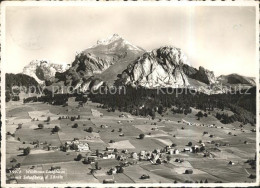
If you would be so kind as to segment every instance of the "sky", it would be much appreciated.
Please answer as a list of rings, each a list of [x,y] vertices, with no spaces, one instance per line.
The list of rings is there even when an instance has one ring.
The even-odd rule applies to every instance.
[[[22,72],[23,68],[33,60],[48,60],[55,63],[64,63],[69,64],[74,60],[75,54],[95,44],[100,39],[106,38],[116,33],[131,43],[141,47],[149,51],[165,45],[171,45],[182,49],[188,58],[191,65],[197,68],[201,66],[213,71],[218,76],[224,74],[236,73],[247,76],[255,76],[257,66],[255,65],[256,53],[256,35],[255,16],[256,12],[255,7],[237,7],[230,6],[226,7],[198,6],[188,7],[181,6],[177,7],[171,6],[148,6],[144,7],[136,6],[120,7],[116,6],[104,7],[79,7],[18,7],[10,6],[6,8],[6,41],[5,39],[7,72],[12,73],[18,73]]]

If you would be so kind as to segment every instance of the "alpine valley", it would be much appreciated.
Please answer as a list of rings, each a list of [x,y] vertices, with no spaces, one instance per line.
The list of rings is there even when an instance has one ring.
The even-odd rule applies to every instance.
[[[187,56],[182,49],[174,46],[159,46],[151,51],[147,51],[141,47],[132,44],[116,33],[77,54],[71,63],[59,64],[46,60],[34,60],[24,67],[23,72],[18,74],[6,74],[6,170],[8,183],[85,183],[233,183],[256,182],[256,85],[255,78],[243,76],[233,72],[228,75],[215,76],[214,71],[201,66],[193,67]],[[34,179],[21,179],[14,172],[19,169],[22,178],[29,170],[40,178]],[[50,172],[65,171],[57,176],[57,179],[50,179]]]

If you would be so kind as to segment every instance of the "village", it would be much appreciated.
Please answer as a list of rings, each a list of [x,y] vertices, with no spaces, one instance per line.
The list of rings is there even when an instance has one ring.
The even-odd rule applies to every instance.
[[[20,168],[22,174],[27,169],[39,169],[41,162],[44,169],[55,172],[65,171],[67,181],[72,181],[71,169],[84,169],[84,174],[94,182],[98,180],[101,183],[119,183],[123,181],[132,182],[146,181],[163,182],[224,182],[229,182],[211,175],[217,172],[211,171],[211,161],[217,162],[220,166],[225,166],[226,170],[232,169],[245,168],[247,171],[241,171],[241,178],[246,172],[246,182],[254,179],[253,166],[254,155],[248,156],[246,150],[254,147],[254,141],[247,139],[248,135],[255,134],[251,126],[236,124],[227,126],[219,123],[212,115],[199,119],[194,115],[174,117],[168,116],[153,119],[152,117],[135,117],[129,114],[120,112],[109,112],[95,104],[81,105],[77,102],[70,101],[69,107],[64,108],[42,104],[42,108],[38,111],[17,113],[30,119],[17,120],[13,118],[14,114],[10,114],[7,124],[14,128],[8,131],[8,145],[15,146],[17,155],[12,153],[8,154],[8,169],[10,182],[20,182],[12,172]],[[48,157],[55,161],[48,165]],[[199,166],[197,164],[209,163],[206,169],[204,165]],[[28,111],[33,104],[26,104]],[[240,158],[235,157],[235,152],[239,152]],[[52,110],[43,110],[51,107],[56,107]],[[236,151],[233,147],[239,147]],[[37,180],[25,180],[29,181],[39,181]],[[42,133],[41,137],[37,136]]]

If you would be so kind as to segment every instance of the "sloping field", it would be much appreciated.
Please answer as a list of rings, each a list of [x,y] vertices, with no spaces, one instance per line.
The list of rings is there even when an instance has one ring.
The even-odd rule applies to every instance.
[[[59,139],[57,134],[51,134],[51,129],[45,129],[47,128],[42,129],[38,129],[36,130],[27,128],[23,128],[16,131],[16,138],[20,137],[21,142],[25,141],[26,143],[36,141],[38,140],[41,144],[42,143],[46,141],[49,144],[53,145],[60,146],[61,143]]]
[[[167,183],[171,183],[171,181],[167,179],[152,173],[144,169],[139,166],[131,166],[127,168],[126,168],[124,172],[129,178],[130,176],[132,180],[136,183],[158,183],[162,182]],[[148,174],[150,177],[150,179],[147,179],[145,180],[139,178],[144,174]]]
[[[59,117],[60,116],[52,113],[48,110],[44,110],[42,111],[32,111],[28,112],[29,115],[31,119],[38,119],[40,121],[44,121],[48,118],[46,117],[51,117],[51,120],[58,119]]]
[[[169,139],[165,139],[157,138],[155,139],[166,145],[167,146],[168,146],[172,145],[172,141]]]
[[[90,165],[82,164],[82,162],[81,162],[71,161],[73,162],[58,163],[43,165],[43,168],[44,170],[48,170],[52,167],[50,166],[60,166],[62,171],[65,171],[65,174],[60,174],[64,177],[63,178],[62,180],[53,179],[51,180],[50,178],[45,181],[47,183],[57,183],[61,182],[66,183],[87,183],[85,182],[99,183],[99,182],[94,176],[89,173],[91,168],[91,166]],[[45,176],[47,175],[46,173]]]
[[[99,110],[91,109],[91,112],[94,117],[100,117],[102,115],[104,115],[98,111]]]
[[[47,153],[43,153],[31,155],[26,156],[22,163],[22,165],[34,165],[50,163],[60,163],[70,161],[74,161],[74,157],[75,159],[77,155],[76,153],[69,153],[69,155],[68,155],[64,152],[58,151],[54,151],[56,152]]]
[[[122,140],[124,141],[120,141],[113,143],[108,144],[111,146],[109,147],[120,149],[135,149],[135,147],[128,141],[130,140]]]

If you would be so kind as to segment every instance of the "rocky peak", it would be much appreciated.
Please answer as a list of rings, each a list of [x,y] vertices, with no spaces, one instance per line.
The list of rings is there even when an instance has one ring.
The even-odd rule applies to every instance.
[[[122,75],[122,79],[124,80],[125,84],[131,84],[137,86],[139,85],[145,87],[149,88],[160,87],[181,87],[188,86],[189,84],[187,77],[184,73],[182,68],[183,64],[188,63],[186,57],[180,49],[173,47],[169,46],[165,46],[158,49],[153,50],[150,52],[145,53],[140,57],[131,65],[126,69]]]
[[[132,44],[117,34],[113,34],[113,35],[109,37],[104,39],[98,40],[96,45],[92,46],[84,51],[87,51],[95,53],[96,51],[101,52],[99,51],[119,52],[128,51],[128,50],[141,52],[145,51],[143,49],[136,46]]]
[[[32,77],[40,84],[44,84],[45,80],[52,80],[55,76],[56,72],[57,72],[61,73],[66,71],[70,66],[71,65],[65,64],[56,64],[51,62],[47,60],[32,60],[28,65],[24,67],[23,72],[23,74],[25,74]]]
[[[127,41],[117,34],[115,34],[105,39],[99,40],[98,39],[97,44],[89,48],[88,48],[76,55],[75,59],[72,63],[71,68],[62,74],[56,74],[57,82],[63,81],[67,85],[76,86],[78,87],[83,86],[86,90],[93,85],[88,84],[94,80],[97,82],[109,81],[110,78],[114,78],[113,83],[116,78],[117,74],[122,72],[125,68],[126,69],[128,64],[133,61],[141,54],[143,54],[144,50],[133,45]]]
[[[201,66],[200,66],[198,71],[194,76],[194,78],[204,83],[209,84],[214,84],[216,81],[216,79],[213,71],[210,71]]]
[[[167,61],[176,64],[180,65],[187,64],[189,65],[190,63],[188,61],[186,56],[180,48],[178,48],[171,46],[165,46],[151,52],[155,55],[153,56],[155,56],[165,61]]]
[[[97,43],[97,45],[108,45],[108,44],[120,39],[122,39],[122,37],[117,34],[113,34],[113,35],[108,37],[108,38],[98,40]]]

